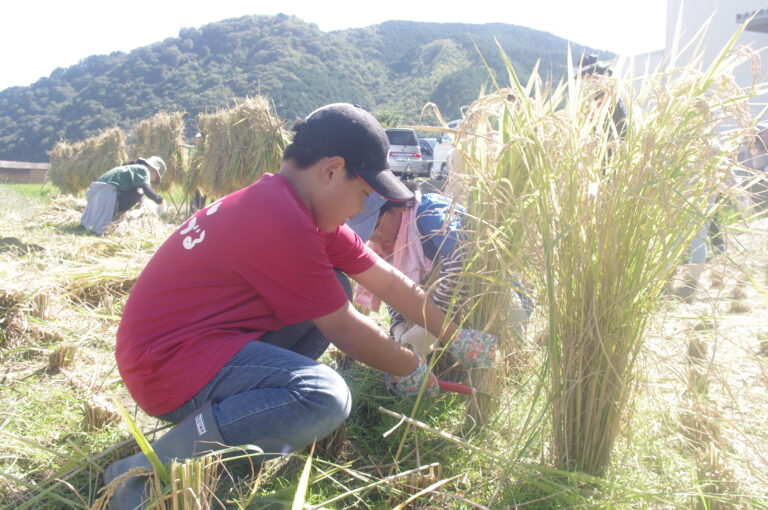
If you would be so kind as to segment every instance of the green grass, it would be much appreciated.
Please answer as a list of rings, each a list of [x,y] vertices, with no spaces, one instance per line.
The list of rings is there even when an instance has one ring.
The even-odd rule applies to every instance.
[[[40,184],[2,184],[6,187],[15,191],[19,196],[28,198],[37,201],[47,202],[51,195],[58,192],[54,186],[47,182]]]

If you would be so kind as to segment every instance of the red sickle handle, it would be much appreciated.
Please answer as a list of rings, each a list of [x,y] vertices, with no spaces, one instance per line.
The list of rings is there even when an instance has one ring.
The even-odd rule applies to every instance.
[[[470,386],[458,383],[444,380],[438,380],[438,385],[441,390],[446,391],[462,394],[472,394],[475,390]]]

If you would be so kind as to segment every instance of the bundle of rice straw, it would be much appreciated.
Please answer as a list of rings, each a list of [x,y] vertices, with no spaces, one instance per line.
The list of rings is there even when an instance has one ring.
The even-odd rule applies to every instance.
[[[105,231],[105,235],[118,236],[122,238],[139,233],[148,238],[159,236],[163,238],[171,232],[173,226],[163,221],[156,211],[156,204],[145,198],[139,206],[130,209],[117,217],[109,225]]]
[[[124,133],[117,127],[105,131],[93,137],[74,143],[58,142],[49,153],[51,166],[49,174],[52,183],[65,193],[76,194],[86,190],[92,181],[96,180],[105,172],[127,161],[127,154]]]
[[[275,115],[270,101],[262,96],[249,98],[229,109],[221,110],[217,113],[200,115],[197,121],[204,139],[193,161],[186,187],[188,190],[199,189],[209,196],[220,197],[251,184],[265,173],[277,171],[287,139],[287,134],[283,128],[284,123]]]
[[[167,165],[167,170],[161,181],[155,187],[162,191],[167,191],[174,184],[184,182],[189,163],[188,159],[188,148],[185,144],[184,135],[185,126],[182,112],[169,113],[161,111],[155,115],[138,123],[135,128],[136,144],[131,150],[131,159],[144,158],[152,156],[161,156]]]

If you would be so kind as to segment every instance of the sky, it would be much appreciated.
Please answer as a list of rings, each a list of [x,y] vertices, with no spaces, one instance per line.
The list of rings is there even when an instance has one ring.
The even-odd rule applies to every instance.
[[[197,27],[227,18],[258,14],[262,15],[289,14],[316,25],[323,31],[363,27],[391,20],[407,20],[429,22],[456,22],[477,24],[495,22],[519,25],[548,32],[580,44],[625,55],[633,55],[664,48],[666,0],[517,0],[497,1],[412,0],[406,1],[270,0],[136,0],[116,2],[112,0],[6,0],[0,11],[0,91],[12,86],[26,86],[49,74],[58,67],[68,67],[89,56],[120,51],[124,52],[178,35],[180,28]]]

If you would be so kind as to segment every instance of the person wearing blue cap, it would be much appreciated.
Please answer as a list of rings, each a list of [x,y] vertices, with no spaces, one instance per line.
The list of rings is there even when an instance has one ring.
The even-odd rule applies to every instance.
[[[288,453],[325,437],[345,421],[351,409],[351,392],[340,374],[316,360],[331,342],[349,356],[391,375],[392,386],[400,395],[415,395],[423,388],[435,392],[438,383],[422,358],[393,340],[381,328],[354,308],[344,287],[345,274],[439,338],[457,346],[474,345],[480,339],[487,348],[482,361],[493,360],[496,339],[485,332],[458,328],[428,299],[420,287],[370,250],[344,222],[364,209],[365,200],[375,193],[391,201],[409,201],[414,194],[390,171],[387,160],[389,144],[383,128],[370,113],[355,104],[337,103],[319,108],[294,126],[295,136],[284,152],[282,165],[276,173],[265,173],[257,182],[208,205],[182,224],[161,246],[139,276],[126,303],[117,335],[116,354],[118,369],[132,397],[145,412],[176,424],[152,445],[161,461],[189,458],[226,445],[255,445],[268,456]],[[141,452],[108,465],[104,482],[113,483],[111,508],[136,508],[144,504],[146,480],[133,469],[151,465]]]

